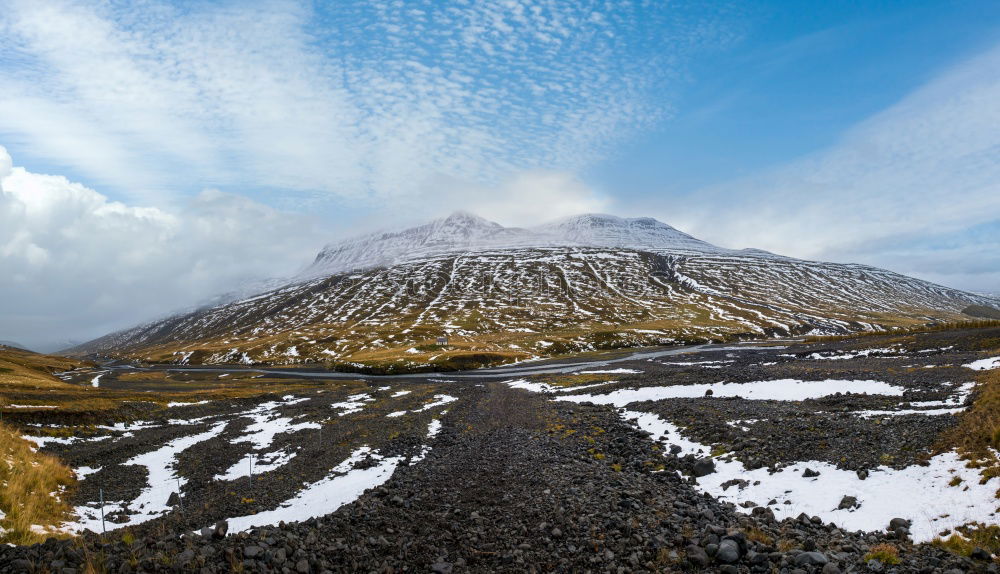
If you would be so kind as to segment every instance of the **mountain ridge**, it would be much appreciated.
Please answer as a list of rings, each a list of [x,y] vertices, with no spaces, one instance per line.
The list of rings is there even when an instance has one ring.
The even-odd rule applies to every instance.
[[[837,334],[969,319],[961,313],[971,305],[996,306],[998,301],[863,265],[804,261],[757,250],[731,250],[710,245],[653,219],[587,214],[528,229],[504,227],[465,212],[415,227],[363,236],[324,247],[312,272],[271,290],[113,333],[70,350],[77,354],[96,353],[157,362],[272,364],[323,362],[340,369],[411,370],[464,368],[601,348],[688,343],[807,334]],[[446,347],[436,344],[441,335],[449,337]]]
[[[653,218],[624,218],[607,214],[590,213],[572,216],[532,227],[506,227],[466,211],[456,211],[449,215],[421,225],[400,230],[375,232],[328,244],[318,254],[312,265],[298,275],[295,279],[308,279],[345,271],[358,270],[458,252],[470,252],[487,249],[532,247],[536,248],[576,246],[585,247],[612,247],[662,249],[700,253],[717,253],[731,251],[697,239]]]

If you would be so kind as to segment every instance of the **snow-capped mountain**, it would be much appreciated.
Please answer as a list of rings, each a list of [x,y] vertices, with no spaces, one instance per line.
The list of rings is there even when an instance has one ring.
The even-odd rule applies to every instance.
[[[402,231],[374,234],[324,247],[309,271],[298,280],[257,295],[182,314],[98,339],[74,350],[169,362],[204,363],[259,363],[332,362],[339,366],[394,368],[475,366],[593,348],[688,342],[782,335],[839,333],[972,318],[962,312],[972,306],[996,307],[998,301],[867,266],[803,261],[752,249],[728,250],[700,241],[652,218],[627,219],[604,215],[584,215],[529,229],[507,228],[469,214],[460,213]],[[447,348],[434,344],[441,335],[449,335]]]
[[[567,218],[540,226],[533,230],[537,235],[549,240],[548,246],[565,245],[578,245],[592,247],[608,247],[638,249],[667,250],[678,252],[703,253],[718,253],[729,251],[697,239],[653,218],[624,218],[602,214],[587,214]]]
[[[589,214],[571,217],[533,228],[508,228],[470,213],[459,211],[444,218],[419,226],[399,231],[374,233],[328,245],[321,251],[312,265],[300,275],[299,279],[319,277],[337,273],[391,265],[446,254],[508,248],[573,246],[590,247],[616,247],[698,253],[719,253],[725,250],[694,238],[652,218],[624,218],[602,214]]]

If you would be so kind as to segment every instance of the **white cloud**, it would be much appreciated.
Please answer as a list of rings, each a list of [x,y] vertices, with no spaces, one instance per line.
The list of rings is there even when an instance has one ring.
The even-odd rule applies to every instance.
[[[1000,221],[1000,45],[953,68],[888,109],[847,131],[840,141],[828,149],[766,173],[697,192],[670,211],[688,214],[685,220],[674,218],[680,227],[707,240],[731,247],[753,246],[799,257],[865,262],[905,271],[968,288],[985,288],[992,279],[986,275],[971,281],[968,272],[957,269],[976,259],[978,248],[942,250],[935,244],[976,225]],[[908,243],[918,244],[916,248],[900,249]],[[949,280],[949,267],[956,274]]]
[[[280,0],[243,5],[206,3],[181,7],[154,0],[128,3],[10,0],[0,12],[0,74],[0,134],[11,147],[81,174],[95,184],[143,201],[175,189],[218,185],[319,192],[335,196],[375,201],[417,194],[440,176],[494,185],[520,170],[540,168],[574,170],[604,155],[611,146],[666,112],[665,104],[650,97],[652,87],[670,81],[687,52],[721,39],[708,17],[694,16],[677,5],[607,6],[603,2],[555,3],[530,0],[449,4],[428,0],[405,2],[339,2],[328,7]]]
[[[293,273],[310,261],[326,238],[310,220],[277,211],[241,196],[206,190],[178,210],[128,206],[63,177],[37,174],[13,166],[6,149],[0,147],[0,302],[0,338],[40,346],[72,338],[78,340],[96,336],[177,309],[260,278]]]
[[[455,186],[434,200],[432,194],[428,194],[427,205],[432,206],[439,212],[460,208],[507,225],[530,226],[564,217],[586,213],[600,213],[609,211],[612,201],[609,197],[589,187],[571,173],[555,171],[534,170],[519,173],[495,187],[487,189],[479,189],[469,186]]]

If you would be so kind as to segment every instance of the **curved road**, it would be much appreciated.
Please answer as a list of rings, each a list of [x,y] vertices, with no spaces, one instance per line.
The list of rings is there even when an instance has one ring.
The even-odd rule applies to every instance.
[[[145,367],[136,367],[131,365],[105,366],[106,369],[135,371],[212,372],[251,372],[269,375],[316,378],[361,379],[424,379],[437,378],[460,379],[483,379],[504,378],[545,374],[563,374],[604,367],[612,364],[706,351],[744,350],[758,348],[782,348],[773,346],[764,347],[754,346],[753,341],[748,344],[739,346],[717,344],[674,347],[656,350],[643,350],[603,359],[585,360],[570,358],[546,360],[542,362],[532,361],[513,365],[461,371],[381,375],[343,372],[309,368],[299,369],[228,366],[178,366],[168,365]]]

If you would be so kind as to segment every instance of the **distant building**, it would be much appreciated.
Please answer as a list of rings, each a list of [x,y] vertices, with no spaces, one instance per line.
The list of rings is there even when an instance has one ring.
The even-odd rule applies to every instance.
[[[436,344],[440,346],[447,346],[448,344],[448,340],[447,336],[436,337]]]

